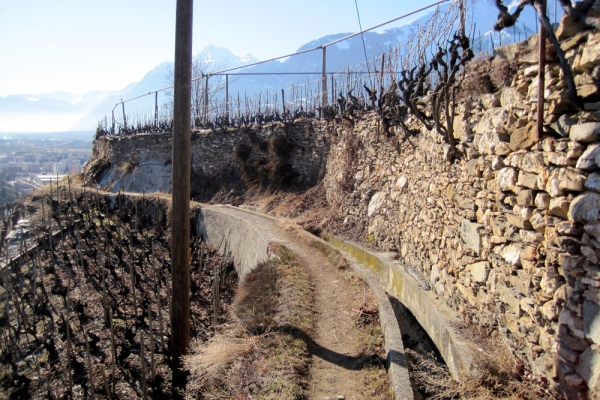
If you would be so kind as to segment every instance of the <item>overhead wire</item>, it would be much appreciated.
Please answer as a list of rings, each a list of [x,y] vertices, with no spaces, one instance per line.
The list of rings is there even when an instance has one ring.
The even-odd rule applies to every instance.
[[[358,7],[357,0],[354,0],[355,4],[358,21],[361,34],[362,43],[364,52],[365,60],[365,61],[368,64],[368,59],[367,55],[365,42],[364,37],[364,33],[362,27],[359,9]],[[367,66],[368,69],[368,65],[367,64]]]

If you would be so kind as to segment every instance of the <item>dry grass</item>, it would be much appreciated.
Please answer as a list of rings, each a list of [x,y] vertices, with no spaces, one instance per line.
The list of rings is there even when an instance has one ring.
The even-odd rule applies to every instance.
[[[296,399],[303,398],[310,357],[303,336],[310,333],[312,322],[312,289],[308,278],[297,258],[288,249],[278,246],[273,249],[274,256],[271,261],[261,265],[240,285],[233,306],[234,314],[229,325],[223,327],[209,343],[195,345],[191,354],[184,363],[190,374],[187,393],[190,398],[200,397],[208,399]]]
[[[409,349],[405,349],[411,360],[410,378],[426,392],[429,399],[473,399],[477,400],[492,399],[525,399],[532,400],[555,399],[562,399],[563,397],[552,389],[550,384],[545,378],[537,377],[527,370],[524,364],[516,358],[508,346],[501,342],[480,338],[481,343],[486,350],[480,353],[480,357],[476,359],[481,375],[477,377],[471,376],[462,376],[460,382],[453,379],[448,370],[433,354],[420,353]]]
[[[349,305],[354,319],[354,325],[359,343],[359,351],[362,355],[356,368],[365,369],[369,372],[363,383],[366,398],[375,399],[393,399],[392,393],[386,369],[386,356],[384,346],[385,340],[379,318],[379,300],[370,288],[367,282],[352,269],[347,259],[336,249],[320,241],[314,240],[308,244],[325,256],[329,263],[337,268],[341,276],[354,291],[354,301]]]

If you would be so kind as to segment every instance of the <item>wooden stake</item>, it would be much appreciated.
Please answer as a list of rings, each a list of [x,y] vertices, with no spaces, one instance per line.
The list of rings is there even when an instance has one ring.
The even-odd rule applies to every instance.
[[[143,398],[145,399],[148,397],[146,381],[146,365],[144,345],[144,336],[143,332],[140,332],[140,354],[141,362],[142,386]]]
[[[88,371],[88,377],[89,385],[88,385],[90,392],[90,399],[95,400],[94,386],[93,384],[92,373],[91,354],[89,344],[89,340],[88,342],[87,336],[84,331],[85,340],[86,344],[86,360]]]
[[[104,367],[103,365],[100,365],[100,369],[104,384],[105,392],[108,399],[108,400],[112,400],[110,388],[105,372]]]
[[[112,308],[109,308],[110,331],[111,335],[111,339],[112,361],[112,375],[113,393],[115,390],[116,372],[117,356],[116,351],[116,347],[113,321]]]
[[[149,332],[149,336],[150,344],[149,342],[150,350],[151,368],[150,379],[153,380],[155,376],[155,370],[154,347],[154,338],[152,324],[152,313],[151,306],[149,303],[148,308],[148,318]]]
[[[165,349],[165,345],[163,333],[164,332],[163,328],[162,309],[162,304],[160,292],[160,286],[158,283],[156,292],[157,296],[158,317],[159,321],[159,332],[160,344],[163,349]]]

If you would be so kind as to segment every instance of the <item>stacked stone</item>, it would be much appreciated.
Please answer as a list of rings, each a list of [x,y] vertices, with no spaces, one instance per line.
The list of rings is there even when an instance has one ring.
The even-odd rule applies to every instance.
[[[420,275],[425,289],[430,288],[471,323],[496,329],[494,334],[507,340],[535,372],[558,380],[569,397],[583,398],[600,394],[600,104],[587,101],[584,111],[575,113],[568,99],[565,81],[556,63],[546,69],[545,133],[538,139],[535,122],[537,103],[537,58],[533,52],[521,58],[523,62],[510,87],[461,106],[454,124],[459,149],[466,156],[456,163],[447,162],[449,150],[438,134],[412,124],[422,132],[398,145],[381,135],[377,115],[366,115],[356,121],[353,131],[338,126],[336,132],[340,139],[331,149],[325,179],[328,198],[332,204],[338,204],[348,223],[364,226],[368,240],[384,248],[398,251],[407,267]],[[594,79],[600,77],[600,33],[589,32],[563,32],[562,45],[572,63],[578,93],[585,99],[599,94]]]
[[[297,176],[296,181],[289,184],[311,185],[316,183],[324,175],[326,158],[329,150],[329,141],[326,122],[303,119],[298,119],[289,126],[282,123],[272,123],[260,126],[254,125],[244,130],[229,128],[225,130],[214,131],[210,130],[192,131],[191,170],[205,179],[217,178],[241,167],[235,153],[237,147],[244,142],[253,148],[252,157],[263,157],[267,163],[272,155],[268,149],[260,148],[252,138],[257,138],[262,141],[266,141],[275,136],[284,136],[290,140],[293,150],[289,161]],[[171,136],[166,134],[142,134],[122,137],[104,136],[94,141],[92,158],[84,167],[83,173],[88,179],[93,178],[107,186],[120,187],[118,181],[134,181],[137,173],[143,174],[144,170],[137,170],[141,166],[151,164],[164,164],[164,171],[151,170],[154,175],[170,175],[172,146]],[[103,177],[92,177],[96,165],[107,165]],[[139,190],[153,191],[151,187],[128,186],[132,191]],[[144,181],[142,176],[138,181]]]

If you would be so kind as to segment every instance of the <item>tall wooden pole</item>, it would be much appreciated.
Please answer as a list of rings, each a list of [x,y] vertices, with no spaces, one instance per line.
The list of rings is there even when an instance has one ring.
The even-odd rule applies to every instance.
[[[326,46],[323,46],[322,49],[322,105],[323,107],[327,105],[328,99],[328,89],[327,85],[326,66]]]
[[[459,4],[460,16],[460,27],[459,25],[460,32],[463,37],[465,36],[466,22],[465,0],[460,0]]]
[[[226,116],[228,120],[229,118],[229,76],[227,73],[225,76],[225,87],[226,89],[225,98]]]
[[[544,106],[545,76],[545,66],[546,40],[547,32],[542,23],[540,23],[539,38],[539,48],[538,71],[538,87],[537,110],[537,138],[540,139],[543,134]],[[542,0],[542,13],[546,14],[546,1]]]
[[[155,92],[155,127],[158,127],[158,92]]]
[[[172,399],[183,399],[178,390],[184,390],[186,382],[186,375],[182,370],[182,356],[188,354],[190,339],[190,276],[188,254],[190,235],[190,195],[191,99],[193,0],[177,0],[176,15],[175,66],[172,164],[173,168],[172,211],[172,310],[171,315],[173,388]]]

